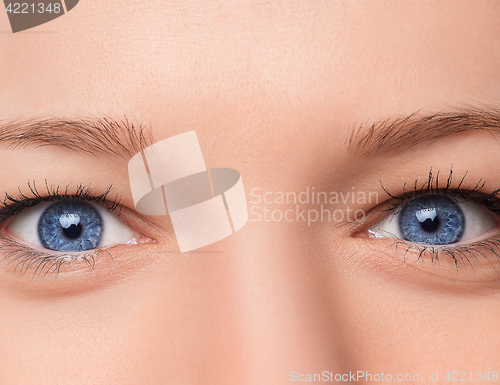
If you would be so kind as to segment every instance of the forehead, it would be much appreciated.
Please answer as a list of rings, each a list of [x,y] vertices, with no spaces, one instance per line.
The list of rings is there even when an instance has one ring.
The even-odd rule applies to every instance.
[[[251,1],[199,1],[126,2],[115,0],[104,2],[82,2],[67,15],[30,31],[13,35],[3,34],[0,40],[0,115],[6,117],[29,113],[93,113],[146,115],[146,120],[164,114],[161,119],[176,123],[192,120],[235,126],[243,119],[248,126],[262,120],[279,127],[293,121],[324,119],[345,121],[346,128],[352,120],[370,119],[372,115],[408,113],[435,103],[458,104],[473,100],[489,102],[498,96],[500,77],[500,4],[494,1],[460,2],[411,2]],[[9,29],[6,16],[2,12],[0,21],[3,30]]]

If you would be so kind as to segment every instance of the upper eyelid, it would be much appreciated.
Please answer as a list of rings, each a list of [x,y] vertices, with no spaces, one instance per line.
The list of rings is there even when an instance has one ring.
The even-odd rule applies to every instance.
[[[59,185],[51,185],[45,180],[43,192],[39,192],[35,181],[28,181],[27,186],[31,195],[27,195],[19,187],[17,196],[6,192],[3,200],[0,204],[0,224],[3,223],[13,216],[17,214],[25,208],[33,206],[41,202],[47,202],[74,199],[94,202],[102,205],[109,211],[114,211],[120,207],[121,198],[117,193],[111,201],[107,199],[113,190],[113,186],[109,185],[106,189],[101,192],[95,187],[80,184],[71,189],[71,185],[67,185],[63,191]],[[118,210],[115,215],[120,216],[122,210]]]
[[[421,192],[417,192],[409,196],[398,197],[392,198],[392,202],[389,201],[389,205],[388,208],[382,211],[388,211],[395,214],[399,211],[404,204],[411,200],[421,196],[432,195],[449,195],[459,203],[463,203],[471,201],[486,207],[494,213],[500,214],[500,190],[495,190],[491,193],[486,193],[478,191],[463,189],[450,189],[441,191],[438,189],[434,190]]]
[[[454,184],[454,176],[453,165],[451,165],[448,175],[443,176],[440,170],[434,171],[431,166],[426,180],[419,183],[419,179],[415,180],[412,187],[407,188],[408,184],[404,183],[401,194],[397,195],[390,193],[381,180],[380,183],[383,190],[393,201],[397,202],[396,206],[400,205],[402,201],[408,200],[420,195],[427,194],[447,194],[473,201],[482,200],[489,203],[499,200],[497,198],[500,194],[500,188],[494,190],[488,193],[484,192],[486,184],[485,180],[481,178],[474,183],[471,188],[463,188],[468,176],[468,169],[459,179],[458,184]],[[500,200],[498,203],[500,212]]]

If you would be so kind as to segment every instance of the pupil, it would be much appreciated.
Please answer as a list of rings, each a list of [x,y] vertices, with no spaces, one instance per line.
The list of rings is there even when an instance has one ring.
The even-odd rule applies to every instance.
[[[439,220],[437,216],[434,219],[428,218],[425,219],[421,224],[422,229],[427,232],[434,232],[438,229],[439,225]]]
[[[68,227],[67,228],[63,228],[63,232],[66,237],[70,239],[75,239],[79,237],[81,235],[82,231],[82,227],[80,223],[76,224],[72,224]]]

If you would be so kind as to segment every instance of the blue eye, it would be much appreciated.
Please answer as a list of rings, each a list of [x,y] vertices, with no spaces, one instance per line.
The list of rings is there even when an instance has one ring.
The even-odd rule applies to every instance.
[[[40,249],[46,249],[64,253],[86,251],[98,248],[134,242],[137,235],[113,214],[99,204],[82,200],[73,199],[71,200],[63,200],[52,203],[42,202],[32,207],[26,208],[20,213],[14,217],[7,227],[8,231],[16,237]]]
[[[368,230],[370,236],[378,238],[394,238],[403,239],[410,242],[431,245],[447,245],[462,242],[484,234],[498,226],[497,217],[483,206],[472,201],[460,202],[449,195],[424,195],[415,197],[403,203],[400,210],[390,215]]]
[[[38,225],[38,233],[42,246],[48,249],[58,251],[81,251],[94,249],[99,245],[103,232],[103,224],[101,216],[97,210],[87,202],[81,201],[63,201],[54,203],[47,207],[41,216]]]
[[[399,226],[403,239],[412,242],[439,245],[449,244],[458,242],[462,238],[465,228],[465,217],[462,210],[456,201],[446,196],[433,195],[414,198],[403,206],[399,214]]]

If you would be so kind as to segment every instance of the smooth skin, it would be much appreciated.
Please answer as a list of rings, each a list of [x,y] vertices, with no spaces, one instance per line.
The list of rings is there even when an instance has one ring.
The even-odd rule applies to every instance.
[[[387,199],[380,182],[396,195],[417,179],[425,181],[430,168],[467,177],[464,187],[472,188],[481,177],[493,189],[500,187],[498,143],[492,135],[482,132],[462,134],[418,145],[402,153],[385,152],[369,160],[350,152],[347,143],[354,127],[393,117],[449,111],[467,105],[497,107],[500,97],[500,4],[496,1],[197,1],[85,1],[59,19],[28,31],[11,34],[6,13],[0,13],[0,120],[29,116],[128,118],[149,127],[154,142],[195,129],[208,167],[231,167],[241,172],[251,211],[284,209],[279,203],[254,203],[266,193],[306,191],[377,192],[379,202],[350,204],[350,209],[366,211],[365,223],[258,220],[253,213],[245,227],[226,239],[190,254],[178,254],[168,219],[135,213],[127,173],[127,159],[72,151],[52,146],[11,149],[1,142],[0,191],[14,194],[30,180],[64,186],[90,185],[101,191],[111,184],[123,207],[120,219],[143,237],[140,245],[124,245],[97,260],[94,269],[82,266],[41,277],[21,276],[3,263],[0,272],[0,385],[24,384],[162,384],[272,384],[307,383],[305,374],[364,372],[375,374],[423,374],[422,384],[436,371],[442,384],[447,371],[500,372],[500,279],[489,263],[456,272],[453,261],[443,257],[438,265],[427,258],[417,263],[412,251],[404,262],[404,248],[396,248],[391,240],[367,238],[366,229],[384,217],[379,208]],[[345,210],[347,205],[340,203],[329,208]],[[360,377],[358,383],[377,383]]]

